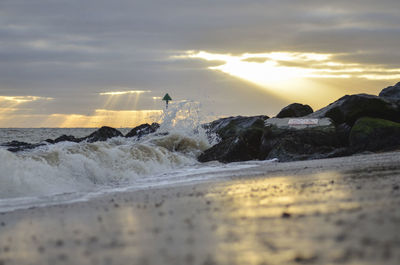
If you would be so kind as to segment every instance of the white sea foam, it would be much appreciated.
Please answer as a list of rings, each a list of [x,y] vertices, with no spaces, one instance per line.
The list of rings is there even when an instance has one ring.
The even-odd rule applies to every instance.
[[[57,203],[90,197],[100,192],[170,184],[204,179],[210,177],[220,176],[222,172],[252,166],[256,164],[244,164],[227,166],[218,163],[212,164],[200,164],[196,158],[203,151],[211,146],[216,139],[206,134],[200,125],[203,121],[199,109],[198,103],[192,102],[177,102],[164,112],[160,128],[156,133],[145,136],[139,139],[118,137],[104,142],[89,143],[85,142],[78,143],[64,142],[44,146],[24,152],[12,153],[4,149],[0,149],[0,211],[35,205]]]
[[[205,144],[198,140],[174,133],[169,135],[137,142],[133,139],[113,139],[106,142],[86,143],[58,143],[20,154],[11,153],[5,150],[0,150],[1,171],[0,186],[0,198],[28,195],[46,195],[52,193],[79,191],[92,188],[97,185],[111,185],[121,183],[128,183],[138,177],[149,175],[196,163],[195,154],[202,150],[201,146]]]
[[[78,143],[66,142],[43,146],[26,152],[12,153],[4,149],[0,149],[0,200],[18,200],[23,197],[36,198],[43,196],[53,196],[58,194],[75,193],[85,193],[107,188],[133,185],[138,182],[145,183],[147,178],[176,170],[180,168],[189,167],[198,164],[196,158],[201,152],[209,147],[210,143],[201,127],[196,103],[190,102],[180,102],[166,111],[158,133],[145,136],[140,139],[117,137],[104,142],[89,143],[85,142]],[[31,128],[20,133],[26,137],[27,131],[32,132]],[[43,134],[43,129],[38,131]]]

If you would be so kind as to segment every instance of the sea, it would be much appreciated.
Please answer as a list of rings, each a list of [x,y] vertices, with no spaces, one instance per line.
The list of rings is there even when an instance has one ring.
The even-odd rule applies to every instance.
[[[79,137],[87,136],[99,128],[0,128],[0,144],[15,140],[28,143],[47,143],[34,149],[14,153],[0,146],[0,212],[5,212],[28,208],[77,202],[93,199],[104,194],[115,192],[132,191],[157,187],[182,185],[220,179],[235,175],[248,175],[247,169],[256,168],[266,164],[275,162],[277,160],[259,161],[252,161],[224,164],[214,161],[206,163],[201,163],[196,160],[198,155],[219,141],[218,136],[208,134],[201,125],[205,122],[198,105],[192,102],[182,102],[171,106],[164,113],[160,119],[160,127],[157,132],[138,138],[116,137],[103,142],[87,143],[60,142],[56,144],[48,144],[45,139],[54,139],[64,134]],[[133,128],[118,128],[125,135]],[[262,173],[255,170],[253,174]]]

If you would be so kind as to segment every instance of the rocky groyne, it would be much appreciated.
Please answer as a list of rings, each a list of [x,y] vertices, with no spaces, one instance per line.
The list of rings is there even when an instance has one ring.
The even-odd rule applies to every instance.
[[[400,149],[400,82],[395,85],[383,89],[379,96],[364,94],[346,95],[325,107],[314,112],[310,106],[297,103],[291,104],[281,110],[276,116],[271,118],[265,115],[247,117],[239,116],[218,119],[203,126],[210,135],[217,135],[219,139],[218,143],[203,152],[197,159],[201,162],[216,160],[223,162],[231,162],[251,160],[260,160],[276,158],[280,161],[290,161],[316,159],[343,156],[366,152],[380,152]],[[81,138],[76,138],[71,135],[63,135],[55,139],[49,139],[41,143],[33,144],[15,141],[1,144],[10,151],[15,152],[24,151],[48,144],[53,144],[64,141],[77,142],[85,141],[89,142],[104,141],[113,137],[134,137],[138,139],[145,135],[158,132],[159,124],[143,124],[134,128],[125,136],[116,129],[104,126],[88,136]]]
[[[266,116],[244,117],[233,117],[221,119],[208,124],[209,131],[215,133],[221,138],[220,142],[204,152],[199,157],[199,161],[204,162],[214,160],[226,162],[242,161],[256,159],[268,159],[277,158],[281,161],[289,161],[336,157],[365,152],[379,152],[400,149],[400,82],[393,86],[383,89],[379,96],[365,94],[347,95],[319,110],[314,112],[309,106],[295,103],[283,108],[275,118],[270,118]]]

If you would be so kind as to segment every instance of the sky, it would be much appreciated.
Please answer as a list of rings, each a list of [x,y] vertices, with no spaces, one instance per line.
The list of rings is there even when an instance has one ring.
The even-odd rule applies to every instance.
[[[270,1],[266,0],[113,0],[0,0],[0,127],[97,127],[105,125],[116,127],[130,127],[157,120],[166,104],[160,100],[166,92],[173,98],[172,104],[184,101],[192,101],[201,106],[200,111],[205,119],[238,115],[276,115],[280,109],[293,102],[308,104],[316,110],[347,94],[365,93],[378,94],[383,88],[400,82],[400,0],[353,0],[349,1],[291,0]]]

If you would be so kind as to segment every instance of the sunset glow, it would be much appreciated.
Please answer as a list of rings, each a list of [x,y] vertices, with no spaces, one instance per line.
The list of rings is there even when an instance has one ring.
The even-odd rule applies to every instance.
[[[89,115],[73,114],[62,114],[40,115],[29,115],[13,114],[13,110],[11,108],[4,114],[0,108],[0,126],[3,127],[48,127],[56,127],[75,128],[79,127],[86,128],[94,128],[103,126],[120,127],[134,127],[140,124],[147,123],[151,123],[155,121],[159,121],[162,111],[160,110],[143,110],[121,111],[117,111],[102,109],[96,109],[93,114]]]
[[[206,67],[210,70],[221,72],[238,79],[249,82],[275,96],[290,102],[296,101],[306,103],[318,108],[327,104],[320,99],[326,99],[333,100],[343,96],[343,92],[336,89],[332,86],[325,84],[324,80],[332,79],[345,80],[361,79],[374,80],[395,80],[400,78],[400,68],[384,68],[379,65],[372,65],[337,61],[335,58],[338,54],[318,53],[282,52],[258,53],[246,53],[239,55],[211,53],[204,51],[188,51],[184,54],[173,57],[177,59],[198,59],[213,62],[218,65]]]
[[[9,102],[18,104],[23,103],[35,101],[40,100],[51,100],[54,98],[48,97],[30,96],[0,96],[0,103],[5,102]]]
[[[152,91],[146,90],[130,90],[128,91],[118,91],[102,92],[98,94],[101,95],[108,95],[112,96],[119,95],[136,94],[139,94],[151,92]]]
[[[50,97],[28,96],[0,96],[0,127],[94,127],[108,126],[117,127],[133,127],[143,123],[151,123],[159,120],[163,110],[152,109],[148,110],[144,110],[136,109],[141,95],[152,92],[149,90],[125,90],[123,91],[111,91],[98,93],[98,99],[105,97],[104,103],[97,108],[93,110],[88,114],[73,113],[69,114],[53,113],[48,115],[31,113],[37,106],[41,106],[55,99]],[[121,103],[129,109],[123,110],[116,110],[117,107],[121,107]],[[153,101],[159,97],[148,97]]]
[[[52,115],[53,118],[60,119],[60,127],[99,127],[103,126],[120,127],[133,127],[145,123],[150,123],[155,121],[159,119],[163,111],[157,110],[142,110],[120,111],[115,111],[103,109],[96,109],[93,115],[89,116],[79,115],[58,115],[56,114]]]
[[[182,58],[195,58],[210,61],[222,61],[221,65],[208,67],[209,69],[223,72],[233,76],[238,77],[265,87],[273,86],[282,83],[287,83],[291,80],[295,79],[320,78],[362,78],[374,80],[391,79],[396,79],[400,78],[400,68],[396,68],[390,69],[382,68],[377,65],[363,65],[356,63],[346,63],[335,61],[334,54],[303,53],[293,52],[282,52],[260,53],[253,54],[247,53],[240,55],[218,54],[202,51],[196,52],[190,51],[185,55],[179,57]]]

